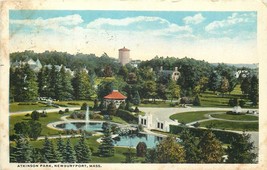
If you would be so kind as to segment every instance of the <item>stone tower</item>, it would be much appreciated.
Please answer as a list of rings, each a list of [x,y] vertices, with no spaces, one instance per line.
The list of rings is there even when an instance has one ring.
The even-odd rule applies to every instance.
[[[130,50],[124,47],[121,49],[119,49],[119,62],[123,65],[125,65],[130,62]]]

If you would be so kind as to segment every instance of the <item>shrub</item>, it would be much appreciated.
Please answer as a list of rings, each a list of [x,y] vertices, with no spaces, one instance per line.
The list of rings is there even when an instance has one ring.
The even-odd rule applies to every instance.
[[[137,112],[141,112],[140,111],[137,106],[136,106],[134,110],[134,112],[139,113]]]
[[[39,115],[42,117],[47,117],[47,113],[48,112],[44,111]]]
[[[32,120],[39,120],[40,114],[39,112],[35,110],[35,111],[32,112],[31,115]]]
[[[200,124],[201,123],[197,122],[192,125],[196,128],[200,126]]]
[[[177,105],[174,103],[170,103],[170,107],[175,107]]]
[[[115,103],[113,102],[111,102],[108,106],[107,111],[109,115],[115,115],[117,110],[116,107]]]
[[[144,130],[143,125],[139,124],[138,126],[138,130],[139,132],[143,132]]]
[[[78,103],[68,102],[70,103],[66,103],[69,105],[81,105]]]
[[[146,143],[143,142],[139,142],[137,146],[136,147],[136,153],[138,157],[144,157],[145,156],[147,151],[147,147]]]
[[[66,107],[65,112],[68,113],[69,111],[68,107],[67,109]]]
[[[29,117],[31,115],[28,113],[24,116]]]
[[[94,114],[90,114],[91,117],[89,118],[94,119],[98,119],[102,120],[103,118],[103,116],[99,114],[95,113]]]
[[[60,110],[59,111],[58,113],[60,114],[64,114],[64,111]]]
[[[87,108],[87,103],[84,102],[82,105],[80,110],[86,110]]]

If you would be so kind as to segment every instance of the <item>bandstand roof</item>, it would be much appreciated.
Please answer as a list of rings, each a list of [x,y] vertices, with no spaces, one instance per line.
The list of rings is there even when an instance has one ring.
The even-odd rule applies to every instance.
[[[116,100],[122,100],[128,98],[122,94],[117,90],[113,90],[110,94],[104,97],[104,99],[116,99],[114,100],[118,99]]]

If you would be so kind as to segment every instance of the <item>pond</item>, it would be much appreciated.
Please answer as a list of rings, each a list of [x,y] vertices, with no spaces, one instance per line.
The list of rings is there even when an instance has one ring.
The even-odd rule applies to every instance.
[[[86,123],[82,122],[73,122],[71,123],[64,123],[56,125],[57,128],[68,130],[76,130],[80,129],[88,131],[102,131],[102,123],[100,122],[88,122],[87,126]]]
[[[114,138],[114,146],[134,147],[136,147],[137,146],[139,142],[145,142],[148,148],[152,148],[156,146],[163,138],[164,137],[161,137],[149,134],[145,134],[137,133],[138,134],[134,134],[119,136]]]

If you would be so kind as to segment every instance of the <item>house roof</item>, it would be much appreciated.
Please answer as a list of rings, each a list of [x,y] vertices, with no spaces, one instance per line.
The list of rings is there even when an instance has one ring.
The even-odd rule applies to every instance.
[[[127,98],[127,97],[123,95],[117,90],[113,90],[110,94],[104,97],[104,99],[118,99],[122,100]]]
[[[120,51],[130,51],[130,50],[124,47],[121,49],[118,50]]]

